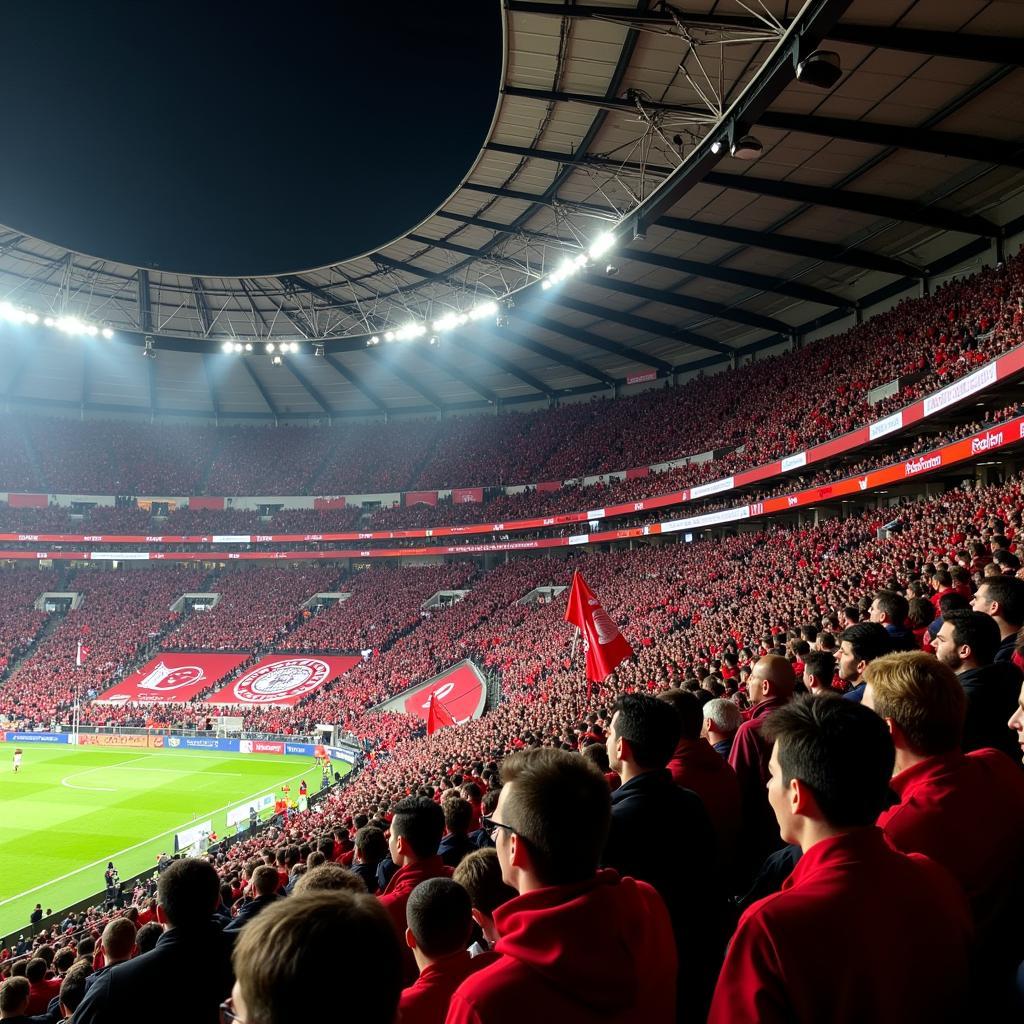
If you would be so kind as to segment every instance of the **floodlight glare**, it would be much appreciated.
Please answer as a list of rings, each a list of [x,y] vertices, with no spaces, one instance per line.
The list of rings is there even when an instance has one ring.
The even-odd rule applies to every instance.
[[[230,354],[233,350],[233,344],[229,341],[225,341],[222,346],[222,351],[226,354]]]
[[[597,237],[591,244],[588,251],[590,258],[596,260],[612,249],[615,243],[615,238],[613,234],[609,232],[604,232]]]
[[[109,339],[113,338],[114,334],[113,330],[108,327],[102,329],[101,333],[103,338],[110,340]]]
[[[472,308],[469,313],[469,319],[474,320],[484,319],[497,315],[498,307],[496,303],[492,301],[487,301]]]
[[[253,347],[252,343],[248,342],[244,344],[244,348],[246,352],[251,352],[253,351]]]
[[[268,353],[273,353],[275,350],[275,346],[273,342],[268,342],[265,346],[265,351]]]

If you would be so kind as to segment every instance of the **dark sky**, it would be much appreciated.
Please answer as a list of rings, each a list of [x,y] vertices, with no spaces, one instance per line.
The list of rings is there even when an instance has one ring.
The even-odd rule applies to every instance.
[[[440,204],[468,170],[486,135],[497,100],[502,57],[498,0],[340,0],[334,3],[191,2],[26,0],[3,5],[0,71],[0,222],[81,251],[133,263],[196,273],[255,274],[306,268],[356,255],[406,231]]]

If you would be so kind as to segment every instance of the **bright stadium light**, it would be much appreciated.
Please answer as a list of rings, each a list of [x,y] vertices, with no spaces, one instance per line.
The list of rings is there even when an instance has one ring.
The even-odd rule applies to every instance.
[[[468,315],[470,320],[476,320],[485,319],[497,315],[498,311],[498,307],[496,303],[492,301],[487,301],[476,306],[471,309]]]
[[[106,327],[101,330],[102,337],[109,340],[113,338],[114,334],[113,329]]]
[[[251,342],[247,342],[244,346],[245,352],[253,352],[253,346]]]
[[[368,344],[372,346],[379,345],[380,340],[379,336],[374,336],[370,337]]]
[[[44,325],[47,327],[54,327],[55,323],[54,319],[50,317],[46,317],[44,320]]]
[[[233,346],[234,353],[241,353],[243,350],[243,346],[241,342],[235,342]]]
[[[268,342],[265,346],[265,351],[268,353],[273,353],[275,350],[275,346],[273,342]]]
[[[222,346],[222,351],[226,354],[230,354],[233,350],[233,343],[229,341],[225,341]]]
[[[292,354],[297,354],[299,351],[299,344],[294,341],[290,343],[289,350]]]
[[[391,331],[387,331],[384,336],[384,340],[389,343],[395,341],[395,332]]]
[[[613,248],[615,243],[615,236],[610,232],[603,232],[592,242],[588,250],[590,259],[598,260]]]

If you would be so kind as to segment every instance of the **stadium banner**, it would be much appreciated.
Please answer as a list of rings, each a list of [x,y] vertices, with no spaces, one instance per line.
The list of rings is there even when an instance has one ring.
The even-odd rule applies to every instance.
[[[4,732],[2,735],[6,742],[19,743],[65,744],[69,742],[69,736],[65,733],[39,732]]]
[[[345,496],[336,496],[332,497],[315,497],[313,503],[313,508],[320,511],[345,508],[347,500]]]
[[[248,822],[251,810],[255,810],[258,814],[265,810],[274,807],[274,794],[267,794],[256,798],[228,811],[226,815],[226,822],[229,827],[243,822]]]
[[[175,834],[175,842],[174,847],[176,853],[202,843],[213,831],[212,820],[208,820]]]
[[[166,736],[168,737],[153,737],[157,739],[165,739],[165,747],[172,749],[186,749],[225,752],[238,752],[238,740],[213,737]]]
[[[286,742],[284,754],[291,755],[312,757],[314,754],[315,744],[294,743]]]
[[[452,489],[452,497],[453,503],[482,503],[484,499],[484,491],[483,487],[464,487]]]
[[[285,751],[285,746],[283,742],[275,741],[251,740],[239,740],[238,743],[238,749],[241,754],[262,754],[283,755]]]
[[[13,508],[48,508],[48,496],[44,494],[10,493],[8,496],[8,505]]]
[[[189,507],[193,509],[221,511],[225,509],[225,497],[190,497],[188,500]]]
[[[446,671],[409,690],[379,705],[379,710],[403,712],[420,718],[426,721],[432,698],[442,705],[458,725],[482,714],[486,698],[485,678],[480,670],[468,659],[455,664]]]
[[[208,698],[208,703],[255,706],[288,706],[360,663],[362,659],[356,656],[323,656],[273,655],[264,658],[221,690]]]
[[[438,495],[437,491],[409,491],[404,493],[405,505],[408,507],[417,504],[437,505]]]
[[[69,743],[85,746],[128,748],[150,748],[154,746],[152,741],[157,738],[164,739],[147,735],[117,734],[80,733],[69,736]]]
[[[129,676],[99,698],[98,703],[125,704],[130,702],[147,703],[184,703],[246,661],[246,653],[199,654],[163,653]]]
[[[331,759],[342,761],[348,764],[354,764],[362,752],[358,748],[346,745],[342,746],[335,746],[329,745],[324,748]]]

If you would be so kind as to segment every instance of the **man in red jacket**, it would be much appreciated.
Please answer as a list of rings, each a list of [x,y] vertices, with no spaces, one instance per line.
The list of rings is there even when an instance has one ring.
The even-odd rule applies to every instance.
[[[676,954],[669,917],[660,897],[649,885],[597,868],[609,829],[610,795],[600,771],[579,755],[552,748],[525,750],[507,758],[502,767],[502,788],[494,816],[483,823],[493,829],[503,879],[520,894],[494,911],[499,938],[494,948],[501,959],[464,980],[451,1001],[446,1024],[520,1024],[525,1013],[560,1024],[671,1024],[675,1013]]]
[[[769,776],[768,765],[772,746],[761,734],[766,717],[792,700],[796,680],[791,665],[783,656],[769,655],[757,660],[748,680],[748,693],[752,706],[751,716],[737,731],[728,760],[738,779],[742,798],[743,821],[740,850],[744,868],[751,873],[763,863],[764,858],[780,845],[778,828],[767,799],[765,789]]]
[[[433,878],[420,883],[409,897],[407,909],[406,945],[412,949],[420,973],[417,981],[402,991],[399,1007],[399,1024],[444,1024],[450,1000],[454,992],[469,975],[498,959],[495,953],[484,953],[472,958],[468,948],[473,922],[471,900],[467,890],[451,879]]]
[[[1023,892],[1019,866],[1024,862],[1024,772],[1003,752],[989,748],[961,754],[960,746],[966,703],[963,687],[953,670],[932,656],[919,652],[883,657],[868,665],[864,702],[886,721],[895,746],[895,773],[890,784],[899,802],[881,814],[877,822],[897,849],[925,855],[946,867],[961,885],[972,909],[978,940],[978,962],[985,972],[972,1005],[983,1019],[1000,1019],[1000,993],[1005,1003],[1017,965],[1024,956],[1024,943],[1020,938],[1019,909]]]
[[[805,697],[774,713],[764,732],[773,743],[769,797],[784,840],[799,845],[804,855],[779,892],[753,904],[741,917],[716,988],[708,1024],[795,1022],[843,1024],[930,1024],[964,1019],[971,927],[969,909],[956,883],[945,870],[927,858],[894,850],[874,822],[886,802],[895,753],[886,727],[868,708],[832,696]],[[839,935],[843,951],[822,938]]]
[[[444,813],[440,806],[428,797],[408,797],[395,804],[390,830],[389,849],[392,860],[398,868],[379,898],[395,925],[397,935],[403,941],[404,955],[404,982],[411,985],[418,973],[412,952],[404,946],[407,901],[412,892],[419,883],[429,878],[450,877],[452,869],[444,864],[437,852],[445,828]]]

